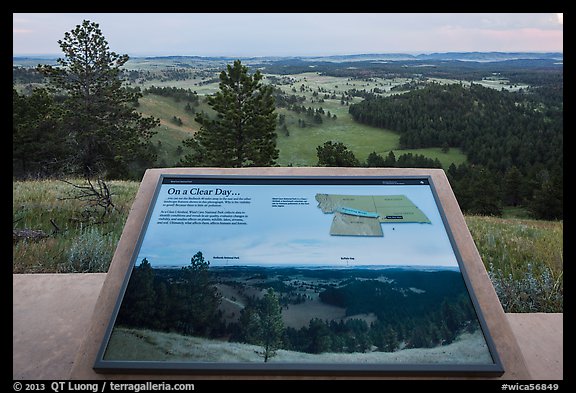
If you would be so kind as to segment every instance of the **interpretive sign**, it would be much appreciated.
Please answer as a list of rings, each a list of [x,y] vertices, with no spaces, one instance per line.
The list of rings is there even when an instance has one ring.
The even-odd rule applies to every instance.
[[[161,174],[120,292],[94,366],[95,371],[174,371],[341,372],[448,373],[501,375],[504,371],[451,232],[431,176],[262,176]]]

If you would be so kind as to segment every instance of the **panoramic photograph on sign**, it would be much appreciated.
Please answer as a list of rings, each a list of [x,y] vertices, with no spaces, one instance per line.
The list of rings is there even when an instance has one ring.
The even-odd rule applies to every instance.
[[[96,372],[141,370],[317,372],[343,371],[358,372],[418,372],[503,374],[502,366],[466,273],[430,177],[312,177],[161,175],[94,366]]]

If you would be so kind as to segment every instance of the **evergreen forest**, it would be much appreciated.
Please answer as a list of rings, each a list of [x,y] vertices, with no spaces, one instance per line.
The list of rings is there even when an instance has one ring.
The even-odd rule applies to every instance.
[[[503,205],[529,205],[537,216],[550,219],[562,218],[563,124],[563,108],[561,90],[555,94],[552,87],[536,89],[529,93],[500,91],[474,83],[450,85],[431,83],[424,87],[401,94],[384,97],[369,95],[361,102],[351,105],[349,111],[355,120],[378,127],[396,130],[401,134],[400,143],[403,148],[441,147],[445,149],[458,146],[467,154],[468,162],[457,167],[451,165],[447,173],[463,210],[473,213],[499,216]],[[486,193],[488,189],[492,201],[481,201],[474,194]]]
[[[460,272],[452,269],[426,269],[401,267],[382,269],[330,269],[274,268],[238,266],[210,268],[200,251],[191,260],[190,265],[179,268],[153,268],[146,258],[134,268],[115,325],[131,328],[140,328],[250,344],[267,345],[263,351],[270,358],[278,348],[309,353],[367,352],[372,351],[392,352],[405,348],[428,348],[449,344],[464,332],[472,333],[478,330],[480,325]],[[310,304],[314,296],[328,308],[335,306],[346,311],[341,318],[322,318],[311,315],[307,324],[298,328],[291,326],[287,313],[283,322],[281,312],[302,304]],[[226,301],[241,305],[235,317],[226,316],[222,306]]]

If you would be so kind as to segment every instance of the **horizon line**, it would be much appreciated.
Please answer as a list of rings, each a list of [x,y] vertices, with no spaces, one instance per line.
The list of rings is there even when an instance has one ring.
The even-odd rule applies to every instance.
[[[482,54],[563,54],[563,51],[539,51],[535,50],[527,51],[482,51],[472,50],[470,51],[417,51],[395,52],[372,52],[336,54],[305,54],[299,55],[295,54],[289,55],[276,55],[272,54],[268,55],[243,55],[239,56],[231,55],[221,55],[183,54],[128,54],[128,56],[136,58],[147,57],[185,57],[208,58],[220,58],[224,59],[237,58],[241,59],[244,58],[248,59],[261,58],[303,58],[326,57],[344,57],[359,56],[382,55],[407,55],[411,56],[441,54],[471,54],[475,53]],[[19,57],[32,58],[56,58],[63,55],[59,53],[13,53],[13,58]]]
[[[210,264],[208,268],[265,268],[288,269],[323,270],[330,269],[339,270],[366,269],[379,270],[399,268],[423,270],[437,270],[441,269],[446,270],[455,270],[460,271],[460,265],[427,265],[393,264],[374,264],[352,265],[318,264],[293,264],[289,263],[283,264],[277,264],[271,263],[269,264],[239,264],[235,265],[217,264]],[[177,265],[178,264],[162,265],[155,265],[150,263],[151,268],[162,269],[178,269],[189,266],[189,264]],[[134,267],[141,266],[139,265],[134,265]]]

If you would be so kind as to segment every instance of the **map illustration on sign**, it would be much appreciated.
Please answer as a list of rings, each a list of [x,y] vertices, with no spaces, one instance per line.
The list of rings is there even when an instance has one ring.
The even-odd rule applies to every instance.
[[[373,236],[380,237],[384,236],[380,223],[431,223],[427,216],[405,195],[383,195],[379,196],[351,195],[317,194],[316,198],[323,213],[334,213],[334,218],[329,233],[334,236]]]

